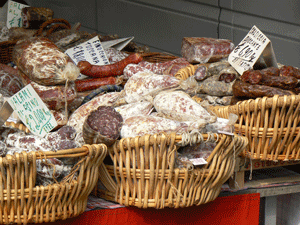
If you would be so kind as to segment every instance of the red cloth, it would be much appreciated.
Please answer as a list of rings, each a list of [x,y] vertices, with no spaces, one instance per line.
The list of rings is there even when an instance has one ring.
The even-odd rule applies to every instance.
[[[44,225],[51,225],[55,224],[62,225],[104,225],[102,224],[111,225],[131,225],[154,224],[156,225],[161,224],[165,225],[170,224],[194,224],[217,225],[252,225],[259,224],[259,216],[260,194],[246,194],[242,195],[219,197],[213,201],[203,205],[184,208],[174,209],[167,208],[165,209],[141,209],[134,207],[129,207],[113,209],[105,209],[89,211],[82,214],[74,218],[71,218],[63,221],[59,221],[52,223],[44,223]]]

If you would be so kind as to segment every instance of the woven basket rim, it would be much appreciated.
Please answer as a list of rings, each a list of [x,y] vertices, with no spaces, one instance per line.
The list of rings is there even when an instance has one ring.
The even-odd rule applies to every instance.
[[[292,104],[296,105],[300,103],[300,94],[296,95],[286,95],[282,96],[276,95],[272,97],[265,97],[240,101],[233,105],[223,106],[213,106],[211,107],[212,109],[228,111],[228,113],[242,114],[247,111],[248,112],[253,112],[258,110],[274,108],[274,107],[278,107],[289,106]]]

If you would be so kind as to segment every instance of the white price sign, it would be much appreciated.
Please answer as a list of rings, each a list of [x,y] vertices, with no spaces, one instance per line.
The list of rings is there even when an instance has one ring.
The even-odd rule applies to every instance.
[[[189,159],[189,161],[190,161],[194,164],[192,165],[198,166],[199,165],[203,165],[207,164],[207,161],[203,158],[192,158],[194,159]]]
[[[66,54],[70,56],[70,57],[74,62],[77,65],[79,61],[87,61],[92,64],[95,65],[106,65],[110,64],[110,63],[107,57],[104,49],[98,36],[95,37],[81,44],[71,48],[65,51]],[[86,78],[86,76],[82,75],[80,75],[78,79]]]
[[[44,102],[40,98],[31,85],[31,83],[22,89],[11,97],[7,101],[13,109],[18,115],[20,119],[32,133],[43,137],[54,128],[58,125],[53,115],[46,106]]]
[[[235,48],[230,54],[228,58],[229,63],[236,69],[238,73],[242,75],[244,71],[248,70],[253,68],[253,66],[259,58],[262,55],[268,67],[272,66],[277,67],[277,64],[274,52],[272,46],[271,41],[254,25],[245,37]]]
[[[28,5],[20,4],[22,3],[15,2],[11,0],[8,1],[7,19],[7,25],[6,23],[7,28],[16,27],[22,27],[22,17],[21,13],[23,8],[25,7],[29,7]]]

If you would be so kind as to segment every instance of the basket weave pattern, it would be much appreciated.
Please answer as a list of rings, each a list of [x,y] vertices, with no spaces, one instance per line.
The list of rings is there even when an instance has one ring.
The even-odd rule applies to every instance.
[[[148,135],[140,137],[130,138],[123,138],[108,149],[110,157],[113,161],[113,165],[103,164],[100,167],[100,175],[99,180],[102,187],[96,186],[95,193],[98,196],[108,200],[114,201],[126,206],[135,206],[141,208],[177,208],[203,204],[214,200],[220,193],[222,184],[233,174],[235,162],[235,158],[247,145],[247,139],[236,135],[232,136],[215,134],[211,135],[203,134],[202,138],[197,138],[196,142],[206,141],[213,138],[217,144],[215,148],[207,160],[208,163],[202,168],[177,168],[175,165],[175,159],[177,154],[178,144],[184,139],[181,135],[169,134],[161,134],[159,135]]]
[[[56,152],[27,152],[18,153],[4,157],[0,157],[0,223],[3,224],[15,223],[20,224],[34,223],[53,222],[60,219],[65,219],[76,216],[84,212],[86,208],[88,195],[89,195],[97,182],[99,174],[99,167],[108,151],[105,145],[100,144],[98,145],[85,145],[81,148],[64,150],[59,150]],[[80,171],[76,179],[68,179],[46,186],[35,186],[36,178],[36,159],[63,158],[72,158],[77,157],[80,161],[72,168],[76,171]]]
[[[230,113],[237,114],[239,117],[238,122],[235,126],[235,132],[246,137],[249,139],[249,145],[244,153],[244,156],[254,159],[269,160],[275,161],[280,160],[300,160],[300,128],[299,124],[300,120],[300,95],[282,96],[276,96],[272,97],[266,97],[248,100],[239,102],[235,105],[229,106],[216,106],[211,108],[219,117],[227,118]]]

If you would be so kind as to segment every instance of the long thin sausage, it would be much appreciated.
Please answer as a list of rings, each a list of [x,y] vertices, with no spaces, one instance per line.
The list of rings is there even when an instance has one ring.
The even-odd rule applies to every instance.
[[[82,92],[96,89],[102,86],[109,85],[121,84],[123,79],[119,77],[114,77],[110,76],[112,77],[96,78],[81,80],[76,80],[75,82],[76,88],[78,92]]]
[[[87,61],[79,61],[77,65],[80,70],[81,73],[88,76],[98,78],[112,76],[118,76],[123,74],[123,71],[125,67],[129,64],[136,64],[142,61],[143,59],[141,55],[137,53],[130,55],[124,59],[120,61],[113,64],[107,65],[93,65],[91,64]]]

